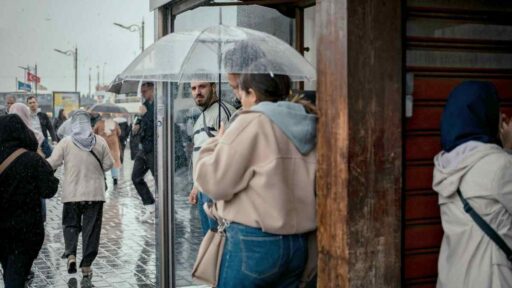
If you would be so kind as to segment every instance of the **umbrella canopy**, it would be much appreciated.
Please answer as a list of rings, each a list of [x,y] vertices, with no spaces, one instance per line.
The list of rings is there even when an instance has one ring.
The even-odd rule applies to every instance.
[[[92,106],[89,110],[90,112],[107,113],[128,113],[127,109],[118,105],[109,103],[105,103],[101,104],[96,104]]]
[[[136,80],[159,81],[166,81],[177,82],[179,79],[179,74],[182,64],[195,40],[200,33],[196,31],[194,32],[182,32],[172,33],[162,38],[147,48],[129,64],[127,68],[122,73],[118,75],[118,80]]]
[[[292,47],[283,41],[269,34],[251,29],[221,25],[215,25],[200,31],[176,33],[169,34],[153,44],[142,53],[119,75],[119,79],[126,80],[167,81],[176,82],[207,81],[211,82],[224,81],[227,73],[267,73],[288,75],[294,81],[309,81],[317,79],[314,67]]]
[[[139,82],[141,81],[135,81],[125,80],[127,81],[120,80],[117,76],[116,79],[110,84],[108,90],[107,88],[107,92],[115,93],[116,94],[120,94],[137,93],[139,88]]]

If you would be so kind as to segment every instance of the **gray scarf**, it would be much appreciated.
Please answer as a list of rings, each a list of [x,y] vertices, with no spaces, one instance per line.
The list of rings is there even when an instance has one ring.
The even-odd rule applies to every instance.
[[[78,111],[71,117],[71,138],[74,144],[82,150],[87,151],[91,151],[93,147],[94,147],[96,143],[96,139],[91,127],[90,118],[89,114],[84,111]]]

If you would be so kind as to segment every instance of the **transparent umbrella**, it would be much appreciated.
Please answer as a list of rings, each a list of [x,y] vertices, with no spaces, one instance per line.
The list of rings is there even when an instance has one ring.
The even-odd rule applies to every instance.
[[[300,54],[292,47],[280,39],[272,35],[251,29],[221,25],[216,25],[203,30],[196,38],[181,66],[179,74],[181,83],[197,80],[210,81],[218,81],[220,76],[220,81],[224,81],[227,74],[232,73],[236,74],[249,73],[253,74],[266,73],[287,75],[294,81],[315,81],[316,75],[314,67]]]
[[[185,82],[198,81],[219,82],[217,86],[219,98],[222,97],[220,82],[226,82],[228,73],[238,74],[247,73],[256,74],[265,73],[287,75],[294,81],[311,81],[316,79],[315,68],[300,54],[291,46],[273,35],[251,29],[222,25],[215,25],[200,31],[172,33],[155,42],[135,59],[117,78],[123,81],[131,80],[148,81]],[[221,113],[219,104],[219,115]]]
[[[172,33],[162,38],[150,46],[133,61],[118,77],[119,81],[136,80],[175,82],[206,81],[212,82],[225,81],[227,73],[267,73],[288,75],[294,81],[308,81],[315,80],[316,76],[314,67],[292,47],[278,38],[266,33],[246,28],[228,26],[224,25],[215,25],[200,31]]]
[[[179,81],[180,70],[184,60],[188,54],[195,40],[200,33],[198,30],[193,32],[179,32],[170,34],[162,38],[153,44],[131,62],[123,72],[117,76],[115,82],[120,82],[132,80],[144,81],[154,81],[175,82]]]

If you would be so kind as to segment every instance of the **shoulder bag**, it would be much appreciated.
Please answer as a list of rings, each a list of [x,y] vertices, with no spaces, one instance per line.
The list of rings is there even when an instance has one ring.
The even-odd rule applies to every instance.
[[[221,262],[225,243],[225,234],[224,230],[230,223],[224,220],[218,226],[217,230],[210,229],[202,240],[199,250],[192,272],[192,278],[200,282],[208,285],[212,287],[216,287],[218,283]]]
[[[22,154],[27,151],[27,150],[23,148],[20,148],[15,151],[0,164],[0,176],[16,158]]]

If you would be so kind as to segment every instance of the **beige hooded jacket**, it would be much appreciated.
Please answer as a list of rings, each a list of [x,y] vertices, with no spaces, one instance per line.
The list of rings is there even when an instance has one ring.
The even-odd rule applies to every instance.
[[[282,102],[277,103],[263,102],[254,107],[249,111],[243,111],[226,132],[221,139],[213,138],[203,146],[198,157],[198,164],[195,170],[195,183],[217,203],[212,214],[227,220],[258,228],[269,233],[284,235],[305,233],[316,229],[315,204],[315,194],[316,153],[315,146],[316,116],[306,114],[302,105]]]
[[[433,183],[433,188],[439,195],[439,203],[441,210],[442,225],[445,233],[442,242],[438,265],[438,278],[437,287],[456,288],[489,288],[512,287],[512,264],[501,250],[477,225],[467,213],[463,210],[463,206],[456,192],[459,187],[463,195],[477,212],[497,231],[508,244],[512,247],[512,157],[497,145],[471,141],[457,147],[449,153],[441,152],[434,159],[435,165]]]

